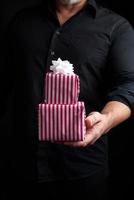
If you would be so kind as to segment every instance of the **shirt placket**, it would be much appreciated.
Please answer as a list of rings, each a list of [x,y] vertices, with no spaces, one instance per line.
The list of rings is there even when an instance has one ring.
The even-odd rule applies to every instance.
[[[58,41],[57,41],[59,36],[60,36],[61,33],[60,28],[57,28],[53,34],[52,38],[50,42],[48,53],[46,70],[47,71],[51,70],[50,69],[51,63],[52,65],[52,60],[53,60],[57,59],[56,50],[56,45]]]

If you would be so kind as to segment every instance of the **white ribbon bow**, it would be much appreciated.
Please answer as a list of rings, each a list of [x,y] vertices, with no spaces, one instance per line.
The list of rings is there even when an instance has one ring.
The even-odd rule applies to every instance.
[[[62,61],[59,57],[58,60],[53,60],[52,63],[53,65],[50,66],[50,70],[51,70],[55,73],[57,73],[70,74],[74,73],[73,64],[72,64],[68,61],[66,60]]]

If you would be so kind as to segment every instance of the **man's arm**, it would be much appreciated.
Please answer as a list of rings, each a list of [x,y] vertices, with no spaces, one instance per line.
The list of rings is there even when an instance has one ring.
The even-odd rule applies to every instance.
[[[111,126],[109,123],[109,129],[110,129],[116,126],[130,117],[131,113],[131,109],[126,105],[120,102],[116,101],[110,101],[112,102],[108,102],[101,112],[101,114],[107,115],[105,116],[108,117],[110,120]]]
[[[104,134],[114,127],[121,123],[130,117],[130,116],[134,111],[134,53],[133,55],[134,49],[134,29],[126,19],[121,18],[120,22],[114,26],[114,30],[111,34],[111,44],[108,57],[107,68],[106,72],[107,78],[106,83],[109,87],[105,99],[104,107],[101,112],[95,111],[91,113],[87,116],[86,121],[87,133],[84,141],[80,142],[73,142],[75,143],[66,142],[63,144],[70,145],[76,147],[82,147],[93,144],[98,139]]]

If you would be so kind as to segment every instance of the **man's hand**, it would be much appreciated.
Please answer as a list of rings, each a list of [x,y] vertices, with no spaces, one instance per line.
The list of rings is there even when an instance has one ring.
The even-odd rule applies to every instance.
[[[98,112],[93,112],[88,115],[89,116],[85,119],[86,127],[86,133],[84,141],[74,142],[64,142],[65,145],[67,145],[75,147],[85,147],[85,146],[94,144],[98,138],[100,138],[103,134],[107,132],[108,130],[110,118],[111,117],[107,114],[102,114]]]
[[[93,112],[88,115],[85,121],[86,125],[86,133],[84,141],[76,142],[65,142],[61,143],[63,144],[75,147],[86,147],[87,145],[91,145],[95,143],[97,139],[99,139],[102,135],[106,133],[112,128],[116,126],[130,117],[131,113],[131,111],[129,107],[123,103],[116,101],[111,101],[107,103],[101,112],[102,113],[97,112]]]

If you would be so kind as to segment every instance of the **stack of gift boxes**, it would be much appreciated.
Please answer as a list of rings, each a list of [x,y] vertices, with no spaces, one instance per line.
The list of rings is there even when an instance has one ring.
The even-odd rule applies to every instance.
[[[54,71],[46,73],[45,80],[45,97],[44,102],[39,104],[39,140],[42,141],[83,141],[85,134],[86,130],[85,125],[85,109],[84,102],[78,100],[80,89],[80,83],[79,76],[73,73],[73,69],[71,64],[67,61],[62,61],[60,58],[56,61],[52,61],[53,65],[49,68]]]

